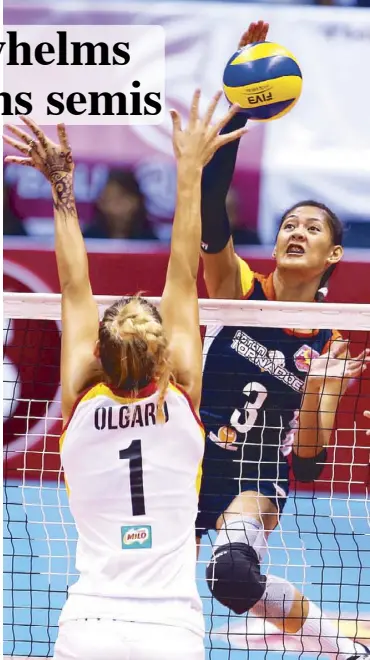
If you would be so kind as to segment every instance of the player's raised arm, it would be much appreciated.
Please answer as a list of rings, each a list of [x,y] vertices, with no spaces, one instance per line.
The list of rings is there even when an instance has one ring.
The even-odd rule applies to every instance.
[[[239,140],[230,143],[220,149],[205,168],[202,180],[202,237],[201,242],[204,267],[204,275],[208,293],[211,298],[225,298],[238,299],[249,289],[248,282],[249,272],[242,261],[235,253],[229,220],[226,209],[226,198],[233,177],[239,144]],[[260,21],[250,25],[248,29],[242,36],[238,45],[239,49],[249,44],[266,40],[269,26],[266,22]],[[229,121],[221,132],[225,134],[245,126],[247,119],[246,113],[239,113]]]
[[[92,294],[89,278],[87,256],[82,234],[80,229],[73,191],[73,165],[72,155],[64,124],[57,125],[59,144],[52,142],[30,118],[22,117],[28,131],[15,126],[5,126],[17,137],[17,141],[5,135],[4,140],[19,151],[23,156],[8,156],[5,161],[33,167],[43,173],[51,184],[54,207],[55,229],[55,247],[59,279],[62,295],[62,352],[61,367],[62,407],[63,419],[68,418],[77,397],[97,370],[98,364],[94,357],[95,344],[98,338],[98,310]]]
[[[202,351],[200,333],[197,288],[197,276],[199,264],[199,248],[201,233],[200,205],[201,201],[201,178],[203,168],[218,148],[233,140],[238,139],[244,131],[244,128],[225,135],[218,134],[224,125],[238,112],[236,107],[232,108],[217,125],[211,126],[212,117],[221,93],[215,96],[203,118],[199,119],[199,90],[194,95],[187,127],[182,129],[180,117],[176,111],[172,111],[174,152],[177,162],[177,200],[171,240],[171,251],[164,290],[161,303],[161,314],[169,343],[172,369],[178,383],[188,391],[195,408],[199,408],[201,389]]]

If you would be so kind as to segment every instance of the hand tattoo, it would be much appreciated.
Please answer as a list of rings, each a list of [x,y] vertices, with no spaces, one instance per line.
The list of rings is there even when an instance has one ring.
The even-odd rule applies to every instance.
[[[35,165],[51,183],[55,210],[60,212],[65,219],[72,216],[77,217],[73,188],[73,172],[74,166],[71,149],[69,147],[65,131],[63,131],[64,145],[66,149],[47,140],[40,128],[35,125],[34,132],[42,148],[44,153],[38,151],[36,146],[35,154],[32,154]]]
[[[48,146],[45,158],[44,158],[42,163],[39,167],[47,179],[53,184],[55,174],[70,173],[72,174],[74,165],[73,163],[72,154],[70,150],[66,152],[60,150],[60,147],[54,146]]]
[[[58,124],[57,129],[60,144],[57,144],[48,139],[38,125],[30,118],[23,117],[23,121],[37,139],[32,138],[30,134],[10,124],[7,128],[23,141],[17,142],[8,138],[7,142],[29,157],[21,159],[13,157],[14,162],[33,167],[42,173],[51,184],[55,209],[60,213],[65,221],[71,216],[77,218],[73,189],[73,172],[74,166],[72,154],[64,124]]]

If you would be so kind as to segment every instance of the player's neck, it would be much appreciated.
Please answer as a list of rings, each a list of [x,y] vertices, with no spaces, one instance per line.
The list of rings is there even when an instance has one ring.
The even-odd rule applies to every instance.
[[[275,268],[273,275],[273,282],[276,301],[314,302],[315,295],[319,286],[320,278],[315,278],[307,280],[307,274],[304,278],[292,272],[282,272]]]

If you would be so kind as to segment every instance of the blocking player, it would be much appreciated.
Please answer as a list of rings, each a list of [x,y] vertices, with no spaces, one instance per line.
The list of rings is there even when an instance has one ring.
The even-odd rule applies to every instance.
[[[70,506],[78,532],[76,566],[81,576],[71,588],[60,618],[60,626],[54,660],[197,660],[203,658],[203,616],[195,580],[196,551],[194,529],[198,499],[199,473],[204,447],[204,433],[199,418],[202,360],[196,280],[198,269],[200,236],[200,195],[202,168],[220,146],[242,135],[243,129],[222,137],[218,133],[235,112],[234,108],[214,128],[210,124],[220,94],[216,95],[203,120],[198,115],[199,92],[194,93],[188,126],[182,130],[179,114],[172,110],[174,150],[177,162],[177,201],[168,269],[159,311],[140,296],[120,299],[105,311],[101,324],[89,279],[88,260],[78,220],[73,189],[73,160],[64,125],[58,125],[59,143],[53,143],[31,119],[22,117],[30,133],[15,126],[7,127],[17,138],[4,137],[5,141],[22,153],[23,157],[7,157],[5,161],[33,167],[42,172],[51,183],[54,204],[56,257],[62,297],[62,344],[61,373],[63,429],[61,440],[61,456],[68,485]],[[125,288],[124,282],[117,282],[117,288]]]
[[[346,347],[334,330],[293,331],[273,328],[238,327],[216,327],[207,330],[201,413],[207,433],[197,527],[199,537],[210,529],[218,530],[213,557],[207,569],[207,581],[213,596],[237,614],[252,613],[275,624],[283,631],[300,637],[303,651],[318,650],[333,660],[356,659],[365,648],[338,634],[336,628],[314,603],[310,602],[288,581],[270,574],[261,575],[261,563],[265,554],[268,536],[278,523],[289,493],[289,471],[287,457],[292,452],[293,471],[298,480],[310,482],[319,477],[324,466],[338,403],[350,378],[360,376],[370,355],[369,350],[350,360]],[[235,253],[225,206],[226,195],[231,182],[237,154],[238,141],[220,149],[205,169],[202,184],[202,243],[205,280],[210,298],[294,301],[312,301],[321,299],[330,276],[343,254],[341,223],[331,210],[322,204],[312,201],[300,202],[286,212],[282,218],[274,250],[275,270],[266,277],[253,272]],[[252,25],[242,38],[240,46],[266,39],[268,25],[260,22]],[[236,114],[224,131],[245,126],[245,115]],[[291,433],[291,424],[296,426],[296,433]]]

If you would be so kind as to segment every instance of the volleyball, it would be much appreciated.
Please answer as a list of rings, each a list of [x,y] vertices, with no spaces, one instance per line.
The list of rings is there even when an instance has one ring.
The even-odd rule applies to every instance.
[[[223,87],[227,100],[232,104],[237,103],[251,120],[268,121],[282,117],[292,109],[300,97],[302,86],[302,73],[296,58],[285,48],[275,43],[267,42],[260,42],[248,45],[232,55],[225,68],[223,78]]]

